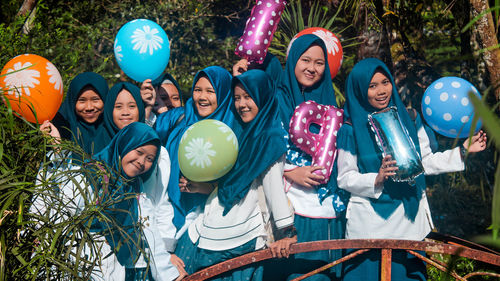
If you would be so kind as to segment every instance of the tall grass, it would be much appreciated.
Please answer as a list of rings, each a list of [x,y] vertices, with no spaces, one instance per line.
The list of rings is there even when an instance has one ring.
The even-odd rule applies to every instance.
[[[143,254],[142,245],[137,241],[133,241],[114,219],[107,214],[119,200],[127,200],[137,194],[130,194],[117,198],[112,194],[94,193],[92,186],[111,186],[117,181],[125,181],[121,178],[116,178],[106,166],[92,161],[82,150],[72,142],[64,141],[56,145],[51,144],[51,139],[40,132],[37,126],[15,116],[8,104],[1,102],[0,108],[0,280],[89,280],[92,274],[98,274],[104,258],[110,258],[100,255],[104,240],[104,235],[116,233],[125,238],[119,247],[138,247]],[[106,231],[96,232],[91,230],[92,223],[98,221],[107,226]],[[36,207],[31,204],[36,200]],[[72,189],[64,188],[70,185]]]

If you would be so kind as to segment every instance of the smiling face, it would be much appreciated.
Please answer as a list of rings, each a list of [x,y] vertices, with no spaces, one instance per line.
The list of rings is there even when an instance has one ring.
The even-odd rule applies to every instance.
[[[152,144],[147,144],[132,150],[125,155],[122,159],[122,168],[125,174],[129,177],[135,177],[144,173],[148,171],[151,167],[155,159],[157,151],[157,147]]]
[[[177,89],[174,84],[162,84],[159,88],[159,95],[162,100],[169,109],[179,107],[181,107],[181,101],[179,93]]]
[[[302,87],[308,88],[314,85],[321,80],[325,70],[325,56],[323,50],[320,46],[316,45],[312,45],[302,54],[296,64],[295,69],[295,75],[298,82]]]
[[[131,93],[124,89],[121,90],[116,99],[113,111],[113,121],[118,128],[121,129],[131,123],[139,121],[139,110],[136,102]]]
[[[392,93],[393,86],[390,80],[386,75],[379,71],[377,71],[373,76],[370,82],[368,89],[368,101],[370,105],[376,109],[381,110],[387,107],[389,103]]]
[[[243,122],[247,123],[251,121],[255,118],[259,111],[259,110],[253,99],[251,97],[245,90],[241,84],[237,84],[234,89],[234,103],[236,110]]]
[[[79,96],[75,105],[75,109],[76,115],[83,119],[87,123],[91,124],[95,122],[103,112],[104,104],[103,100],[101,98],[94,89],[92,86],[87,86],[82,89],[80,96]]]
[[[205,77],[201,77],[196,83],[193,90],[193,100],[199,115],[202,117],[207,117],[215,111],[217,107],[217,97],[214,89],[212,85],[209,80]]]

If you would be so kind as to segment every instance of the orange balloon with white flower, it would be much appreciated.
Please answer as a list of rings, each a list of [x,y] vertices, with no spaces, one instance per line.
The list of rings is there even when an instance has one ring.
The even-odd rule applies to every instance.
[[[48,60],[40,56],[32,54],[24,54],[15,57],[8,62],[3,68],[0,74],[0,89],[4,98],[4,102],[8,102],[15,112],[30,122],[35,123],[42,123],[46,120],[50,120],[55,116],[62,102],[63,96],[63,85],[61,75],[55,66]]]

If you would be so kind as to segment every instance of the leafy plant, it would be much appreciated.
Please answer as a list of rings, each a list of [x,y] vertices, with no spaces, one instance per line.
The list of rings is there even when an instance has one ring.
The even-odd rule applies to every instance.
[[[52,139],[45,137],[36,126],[14,115],[8,102],[0,104],[0,188],[0,280],[87,280],[99,271],[99,266],[105,257],[99,254],[104,244],[104,235],[116,233],[126,238],[130,238],[126,231],[112,218],[106,215],[115,203],[137,196],[134,193],[119,197],[109,194],[104,201],[102,194],[95,194],[90,184],[98,187],[107,181],[111,185],[118,180],[106,167],[90,161],[80,148],[71,142],[64,141],[56,145],[51,144]],[[108,226],[105,232],[91,231],[91,223],[97,221]],[[124,244],[120,247],[135,246],[144,254],[143,246],[132,239],[128,244]],[[84,165],[77,165],[67,168],[67,163],[73,158],[74,163],[89,163]],[[72,195],[68,197],[68,189],[61,189],[66,185],[73,186]],[[61,151],[59,158],[46,157],[56,151]],[[33,200],[38,203],[32,205]]]

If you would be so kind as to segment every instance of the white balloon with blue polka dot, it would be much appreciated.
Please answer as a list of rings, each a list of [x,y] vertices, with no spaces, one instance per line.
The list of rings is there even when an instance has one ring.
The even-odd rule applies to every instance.
[[[470,92],[481,98],[481,96],[476,88],[468,81],[458,77],[443,77],[433,82],[426,90],[422,99],[422,115],[431,128],[440,134],[452,138],[463,138],[468,137],[472,124],[474,109],[469,100],[468,93]],[[476,126],[475,131],[477,132],[481,126],[480,120]]]

